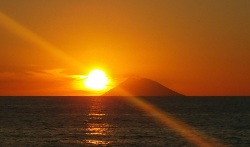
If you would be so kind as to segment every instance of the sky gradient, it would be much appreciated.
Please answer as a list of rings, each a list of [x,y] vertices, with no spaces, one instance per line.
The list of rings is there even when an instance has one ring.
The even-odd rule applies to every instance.
[[[250,22],[250,0],[212,0],[208,1],[198,0],[119,0],[53,0],[49,1],[39,0],[0,0],[0,95],[98,95],[104,91],[96,92],[81,88],[81,80],[78,75],[87,75],[91,69],[99,68],[104,70],[111,80],[110,88],[132,76],[146,77],[157,81],[169,88],[186,95],[250,95]]]

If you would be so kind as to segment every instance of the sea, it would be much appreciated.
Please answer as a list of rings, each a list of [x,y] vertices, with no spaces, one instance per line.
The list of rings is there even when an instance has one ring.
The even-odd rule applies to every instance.
[[[2,96],[0,99],[0,146],[4,147],[13,146],[57,146],[61,147],[74,146],[161,146],[178,147],[182,146],[186,147],[201,146],[204,145],[195,143],[195,139],[190,139],[192,135],[185,135],[185,132],[199,132],[196,138],[200,138],[199,134],[207,136],[226,146],[245,147],[250,147],[250,97],[194,97],[190,96],[184,97],[104,97],[76,97],[72,96],[42,97],[31,96],[27,97],[23,96],[11,97]],[[182,124],[179,126],[174,124]]]

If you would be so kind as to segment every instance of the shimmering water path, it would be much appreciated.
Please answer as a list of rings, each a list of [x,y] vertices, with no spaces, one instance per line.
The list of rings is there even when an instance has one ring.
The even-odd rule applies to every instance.
[[[0,97],[0,146],[97,146],[190,146],[194,146],[174,130],[155,121],[152,116],[128,101],[123,97]],[[227,145],[234,146],[250,146],[250,97],[185,97],[179,98],[169,97],[143,97],[142,100],[147,102],[168,113],[175,118],[216,139]]]

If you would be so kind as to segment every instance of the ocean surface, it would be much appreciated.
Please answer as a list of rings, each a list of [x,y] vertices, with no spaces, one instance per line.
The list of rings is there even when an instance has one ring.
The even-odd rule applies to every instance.
[[[125,97],[0,97],[0,146],[167,146],[174,147],[185,146],[189,147],[197,146],[184,137],[170,125],[168,126],[161,123],[154,114],[148,112],[147,108],[140,107]],[[188,129],[194,129],[228,146],[246,147],[250,147],[250,97],[141,97],[140,100],[149,104],[156,108],[162,112],[166,112],[166,119],[169,115],[176,120],[192,127]]]

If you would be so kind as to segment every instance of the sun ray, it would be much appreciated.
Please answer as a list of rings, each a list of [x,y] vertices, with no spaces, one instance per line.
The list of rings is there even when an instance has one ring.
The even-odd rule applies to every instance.
[[[82,68],[82,65],[77,61],[68,55],[66,54],[55,46],[50,43],[29,29],[19,23],[8,16],[2,12],[0,12],[0,26],[1,26],[7,29],[13,33],[24,39],[29,42],[34,44],[38,46],[42,49],[53,54],[54,55],[70,63],[72,64],[70,65],[78,66],[76,67]]]
[[[207,135],[206,134],[187,124],[175,118],[170,114],[145,101],[139,97],[133,96],[129,96],[124,98],[132,103],[137,107],[141,109],[147,113],[151,116],[156,120],[165,126],[172,129],[183,137],[189,142],[197,146],[208,147],[215,147],[213,146],[220,147],[225,147],[227,146],[216,139]],[[120,88],[120,92],[124,92],[122,93],[125,94],[129,95],[130,94],[126,91]]]

